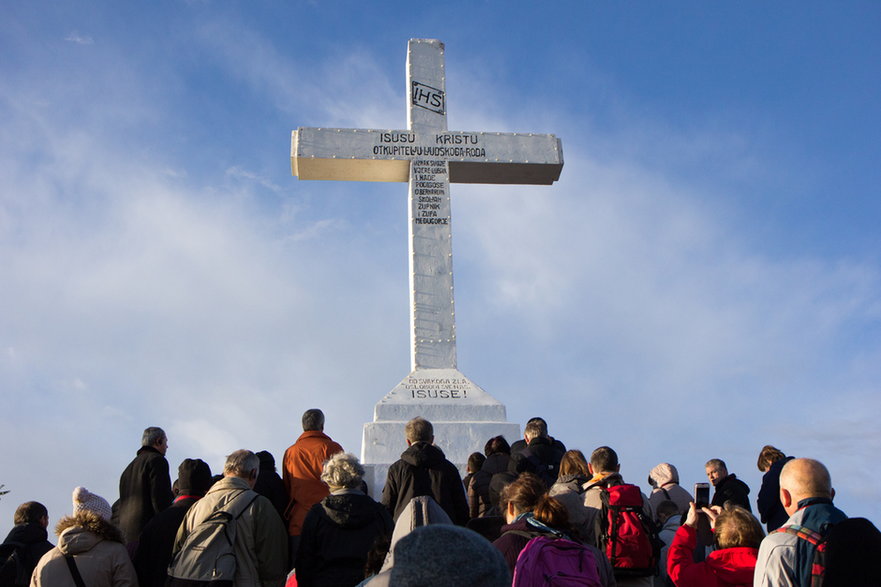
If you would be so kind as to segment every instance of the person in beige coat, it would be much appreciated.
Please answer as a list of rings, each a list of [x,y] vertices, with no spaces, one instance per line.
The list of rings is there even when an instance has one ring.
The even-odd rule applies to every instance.
[[[31,587],[75,587],[76,583],[66,558],[70,557],[87,587],[138,587],[137,578],[127,550],[123,543],[123,535],[119,528],[110,522],[111,508],[106,500],[82,487],[77,487],[73,493],[73,515],[62,518],[57,525],[58,545],[41,558],[31,578]]]

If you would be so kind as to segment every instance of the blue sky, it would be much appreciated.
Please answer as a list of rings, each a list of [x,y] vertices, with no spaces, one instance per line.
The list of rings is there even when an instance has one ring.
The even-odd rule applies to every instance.
[[[686,485],[703,480],[703,462],[719,456],[758,492],[756,456],[765,443],[828,463],[843,509],[881,521],[881,479],[878,472],[881,363],[881,170],[881,5],[873,2],[683,3],[477,2],[422,3],[168,2],[7,3],[0,26],[0,381],[6,407],[0,416],[0,440],[7,449],[0,482],[13,491],[0,501],[0,520],[9,525],[15,505],[33,498],[48,504],[53,520],[69,510],[70,490],[81,484],[113,500],[119,474],[136,450],[143,427],[160,424],[170,435],[169,461],[201,456],[218,471],[225,455],[241,446],[280,454],[298,436],[301,411],[318,405],[328,413],[327,431],[355,454],[375,403],[408,373],[406,186],[300,181],[290,175],[289,132],[299,126],[405,128],[404,69],[407,38],[438,38],[446,43],[449,127],[458,130],[555,133],[563,140],[566,167],[554,187],[452,186],[459,368],[506,405],[513,422],[544,414],[554,435],[585,452],[605,443],[619,450],[624,478],[640,484],[658,461],[676,463]]]

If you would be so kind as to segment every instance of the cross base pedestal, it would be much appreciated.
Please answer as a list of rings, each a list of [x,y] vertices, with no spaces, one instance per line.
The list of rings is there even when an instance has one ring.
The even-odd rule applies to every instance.
[[[482,452],[485,444],[492,436],[503,435],[510,444],[520,438],[520,426],[507,421],[505,406],[471,381],[456,369],[416,369],[375,405],[374,422],[364,424],[361,458],[367,472],[365,479],[374,498],[379,499],[389,466],[397,460],[407,447],[405,436],[405,424],[412,418],[420,416],[430,421],[434,428],[435,443],[444,453],[447,459],[457,465],[464,476],[468,456],[474,452]]]

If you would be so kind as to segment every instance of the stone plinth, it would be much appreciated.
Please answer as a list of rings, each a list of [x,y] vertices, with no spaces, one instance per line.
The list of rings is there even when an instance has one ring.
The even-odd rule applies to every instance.
[[[408,420],[420,415],[433,423],[436,444],[451,462],[456,463],[463,475],[468,456],[475,451],[482,452],[486,441],[495,436],[503,434],[510,444],[521,437],[519,425],[507,422],[505,406],[471,381],[456,369],[420,369],[412,372],[375,406],[374,422],[364,424],[361,460],[368,470],[366,477],[372,495],[378,499],[385,481],[388,466],[398,460],[407,446],[405,439],[405,426]]]

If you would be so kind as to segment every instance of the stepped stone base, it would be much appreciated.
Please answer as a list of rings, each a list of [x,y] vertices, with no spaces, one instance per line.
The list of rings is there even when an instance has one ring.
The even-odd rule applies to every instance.
[[[361,458],[367,472],[365,479],[373,497],[379,499],[389,466],[396,461],[407,447],[404,430],[407,421],[418,416],[424,417],[433,424],[436,445],[443,451],[447,459],[456,464],[464,476],[468,456],[473,452],[482,452],[486,441],[493,436],[502,435],[511,443],[520,438],[520,425],[507,422],[505,406],[471,381],[456,369],[419,369],[412,372],[375,406],[374,422],[364,424]]]

